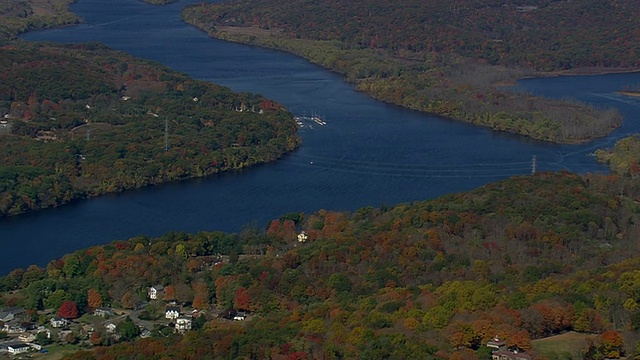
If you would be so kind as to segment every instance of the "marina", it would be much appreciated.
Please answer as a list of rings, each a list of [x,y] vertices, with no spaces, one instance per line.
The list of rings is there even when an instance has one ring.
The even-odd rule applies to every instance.
[[[312,122],[314,123],[322,126],[327,125],[327,123],[324,119],[317,115],[314,115],[310,116],[295,116],[294,118],[299,127],[304,127],[304,123],[307,122]]]

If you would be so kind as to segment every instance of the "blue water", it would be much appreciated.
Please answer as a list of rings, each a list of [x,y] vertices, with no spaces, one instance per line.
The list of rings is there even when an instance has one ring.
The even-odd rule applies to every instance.
[[[81,0],[71,8],[86,21],[80,26],[29,33],[23,39],[59,42],[100,42],[135,55],[158,61],[194,77],[227,86],[234,90],[259,93],[280,102],[297,115],[320,113],[328,125],[300,129],[304,145],[280,161],[240,172],[104,196],[57,208],[0,220],[0,239],[6,255],[0,265],[0,274],[34,263],[42,266],[54,258],[84,247],[143,234],[155,236],[171,230],[193,232],[204,230],[240,231],[246,226],[265,227],[270,220],[289,212],[313,212],[319,209],[344,210],[429,199],[449,193],[469,190],[510,176],[530,173],[532,157],[536,156],[538,170],[568,170],[580,173],[608,171],[587,155],[600,147],[611,146],[620,137],[637,131],[640,117],[640,100],[615,94],[623,85],[640,83],[640,74],[628,74],[582,77],[565,77],[525,80],[519,84],[528,91],[553,97],[571,97],[601,106],[616,107],[624,114],[624,126],[610,136],[586,145],[568,146],[542,143],[511,135],[493,133],[488,130],[402,109],[376,101],[356,91],[339,76],[289,54],[210,39],[204,33],[181,22],[178,13],[189,1],[158,7],[134,0]]]

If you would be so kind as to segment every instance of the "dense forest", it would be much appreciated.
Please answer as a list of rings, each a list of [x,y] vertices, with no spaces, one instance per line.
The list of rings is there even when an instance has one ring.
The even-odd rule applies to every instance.
[[[509,91],[503,87],[505,81],[524,76],[540,75],[540,71],[554,71],[580,68],[599,69],[634,69],[638,67],[638,44],[632,41],[640,28],[639,20],[634,15],[640,5],[632,0],[618,1],[592,0],[576,2],[560,1],[513,2],[460,0],[455,4],[439,1],[349,1],[332,0],[318,3],[301,0],[253,1],[188,6],[183,12],[183,19],[220,38],[290,51],[328,68],[342,73],[361,90],[380,99],[414,109],[434,113],[503,131],[516,133],[542,140],[567,143],[583,142],[607,134],[620,124],[620,115],[612,110],[593,109],[585,105],[564,101],[555,101]]]
[[[637,354],[640,326],[638,241],[640,230],[640,184],[629,176],[580,176],[567,173],[543,173],[494,183],[469,192],[388,208],[363,208],[350,214],[322,210],[312,214],[287,214],[262,229],[247,228],[237,235],[211,231],[196,234],[170,233],[158,238],[139,237],[82,250],[52,261],[44,268],[16,269],[0,280],[1,304],[29,308],[35,321],[47,321],[35,311],[57,309],[70,300],[77,306],[79,316],[100,305],[134,310],[146,301],[146,288],[159,283],[167,289],[164,300],[146,304],[146,313],[163,312],[165,300],[206,311],[198,330],[168,337],[156,328],[151,338],[80,352],[70,358],[89,359],[143,358],[148,359],[182,358],[409,359],[487,359],[491,352],[484,344],[495,336],[537,358],[598,359]],[[591,336],[580,345],[561,354],[540,353],[532,344],[536,339],[571,331]],[[225,309],[244,309],[254,315],[242,324],[217,317]],[[304,230],[307,240],[301,243],[296,236]]]
[[[60,205],[75,199],[187,178],[200,177],[226,170],[241,169],[250,165],[272,161],[299,145],[297,127],[291,115],[278,104],[256,95],[233,93],[230,89],[195,80],[153,62],[137,59],[97,44],[59,46],[16,42],[0,48],[0,69],[0,131],[2,158],[0,162],[0,216],[16,214],[31,210]]]

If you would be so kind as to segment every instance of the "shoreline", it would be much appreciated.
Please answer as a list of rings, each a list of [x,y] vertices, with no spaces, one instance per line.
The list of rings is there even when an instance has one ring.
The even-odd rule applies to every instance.
[[[216,39],[275,50],[299,56],[311,63],[321,66],[329,71],[345,76],[345,81],[357,85],[357,82],[349,81],[344,73],[326,66],[293,50],[265,44],[265,40],[273,37],[277,39],[282,29],[263,29],[253,26],[233,26],[225,25],[219,26],[213,25],[208,31],[204,25],[188,21],[183,17],[183,21],[207,33],[208,36]],[[489,125],[480,122],[467,120],[436,112],[432,112],[398,103],[356,87],[356,90],[374,99],[390,104],[396,105],[403,108],[437,116],[489,129],[499,133],[505,133],[524,137],[532,140],[565,145],[578,145],[588,143],[608,136],[622,125],[620,121],[616,126],[611,126],[607,132],[584,138],[538,137],[526,132],[520,132],[514,129],[496,129],[497,124]],[[597,68],[576,68],[576,69],[548,72],[538,72],[531,70],[522,70],[520,78],[516,73],[514,78],[508,78],[487,85],[496,88],[518,86],[518,80],[541,78],[549,78],[559,76],[584,76],[615,73],[623,73],[640,72],[640,69],[620,68],[611,69]]]

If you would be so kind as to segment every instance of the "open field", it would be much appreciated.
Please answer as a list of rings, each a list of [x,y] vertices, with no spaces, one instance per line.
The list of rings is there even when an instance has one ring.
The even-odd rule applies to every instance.
[[[559,360],[581,359],[582,357],[581,353],[587,344],[587,339],[595,337],[597,335],[579,333],[571,331],[563,334],[549,337],[532,341],[532,345],[535,350],[545,355],[550,360],[558,359]]]

